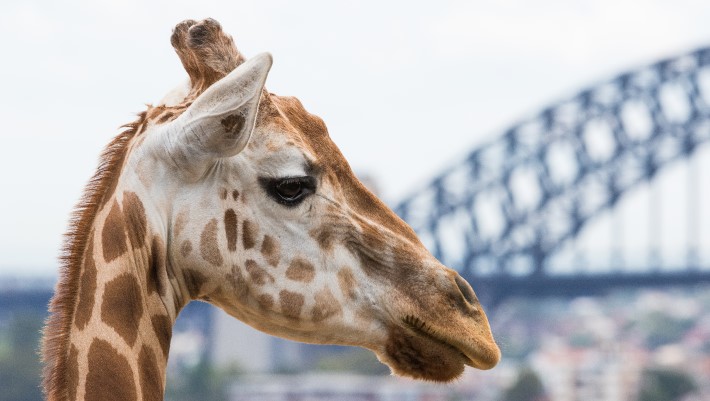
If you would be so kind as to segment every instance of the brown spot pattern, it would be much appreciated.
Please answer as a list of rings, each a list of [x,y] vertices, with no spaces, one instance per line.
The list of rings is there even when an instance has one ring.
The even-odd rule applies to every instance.
[[[79,369],[78,354],[78,350],[72,343],[69,353],[67,363],[67,374],[66,378],[67,384],[67,390],[70,401],[76,399],[76,395],[77,389],[79,382]]]
[[[274,278],[264,269],[259,266],[255,261],[251,260],[247,260],[245,263],[245,267],[252,281],[253,282],[258,285],[264,285],[268,281],[272,283],[274,282]]]
[[[203,229],[200,240],[200,250],[202,258],[209,263],[215,266],[221,266],[223,263],[223,259],[218,246],[217,237],[217,229],[218,223],[216,219],[212,219]]]
[[[103,255],[106,262],[110,262],[124,254],[127,250],[125,234],[125,227],[122,214],[118,204],[115,200],[104,223],[104,226],[102,232],[102,239]]]
[[[274,300],[272,296],[268,294],[262,294],[258,296],[257,301],[262,308],[267,310],[271,310],[273,308]]]
[[[186,269],[184,274],[184,278],[188,291],[188,292],[194,300],[202,295],[201,290],[203,285],[207,282],[207,278],[204,274],[199,271],[192,269]]]
[[[85,401],[105,401],[109,400],[122,401],[126,401],[137,400],[136,388],[131,368],[126,358],[122,355],[106,341],[99,339],[95,339],[90,346],[88,356],[88,371],[86,379],[85,391]]]
[[[244,219],[242,226],[242,240],[244,249],[250,249],[254,246],[256,241],[255,236],[257,227],[251,221]]]
[[[279,243],[274,240],[271,236],[265,235],[262,242],[261,248],[261,252],[265,259],[268,264],[276,268],[280,260],[280,248]]]
[[[185,240],[181,245],[180,252],[183,257],[187,257],[191,252],[193,248],[190,240]]]
[[[147,224],[145,210],[142,202],[138,196],[133,192],[126,191],[123,195],[123,213],[128,234],[128,237],[134,250],[141,247],[143,247],[147,230]]]
[[[94,252],[93,232],[89,234],[89,239],[85,253],[84,261],[79,286],[78,300],[74,317],[74,321],[76,325],[81,331],[88,323],[92,314],[95,300],[95,294],[97,286],[97,271],[93,254]]]
[[[153,238],[151,246],[151,262],[146,272],[146,280],[147,290],[149,294],[155,293],[157,290],[163,297],[165,294],[165,289],[160,279],[161,273],[166,272],[166,252],[161,238],[156,235]]]
[[[171,337],[172,333],[172,325],[170,319],[167,315],[155,315],[151,317],[151,322],[152,326],[161,348],[163,352],[163,357],[167,358],[169,350]]]
[[[320,249],[327,251],[332,250],[336,237],[335,232],[329,224],[324,224],[319,227],[309,231],[309,235],[317,241]]]
[[[100,214],[108,212],[113,193],[121,175],[122,166],[138,127],[146,121],[146,112],[141,112],[137,121],[125,125],[125,129],[110,142],[101,154],[100,168],[96,170],[72,215],[62,251],[63,255],[61,259],[62,271],[49,307],[50,314],[46,322],[45,335],[42,341],[42,355],[45,364],[44,371],[43,388],[48,399],[64,399],[67,395],[65,374],[66,370],[66,358],[69,353],[69,339],[73,322],[73,309],[76,304],[82,264],[91,229],[95,225]],[[96,243],[95,255],[97,264],[104,256],[99,256],[101,245]]]
[[[296,258],[291,263],[288,268],[286,272],[286,277],[292,280],[306,283],[310,282],[314,279],[315,275],[315,270],[314,266],[310,263],[302,259]]]
[[[128,345],[133,346],[138,336],[139,322],[143,312],[143,301],[140,287],[136,278],[127,272],[116,277],[106,284],[104,292],[101,310],[101,317],[104,322],[115,330],[124,340]]]
[[[232,198],[235,202],[238,199],[239,195],[239,191],[235,189],[235,190],[232,191]]]
[[[179,237],[180,234],[185,227],[187,223],[189,218],[188,219],[189,214],[188,210],[182,210],[177,216],[173,227],[174,235],[175,238]]]
[[[282,314],[290,318],[299,318],[304,302],[304,296],[300,294],[286,290],[282,290],[279,294],[279,298]]]
[[[220,197],[222,200],[226,200],[228,195],[228,190],[225,188],[221,188],[220,191]]]
[[[237,233],[238,224],[236,212],[232,208],[226,210],[224,215],[225,231],[229,251],[233,252],[236,251]]]
[[[356,280],[353,273],[351,269],[346,267],[340,270],[337,274],[338,278],[339,286],[343,295],[352,300],[356,299],[356,294],[355,290],[356,286]]]
[[[155,354],[145,345],[143,345],[140,352],[138,361],[139,367],[139,374],[143,401],[148,401],[163,400],[163,381],[160,372]]]
[[[316,293],[314,298],[316,303],[312,311],[312,318],[314,322],[319,322],[333,316],[341,313],[342,309],[338,301],[327,287]]]
[[[227,279],[232,285],[236,293],[235,295],[238,299],[242,299],[246,297],[249,292],[249,288],[246,283],[246,281],[239,266],[235,264],[232,266],[231,273],[227,275]]]

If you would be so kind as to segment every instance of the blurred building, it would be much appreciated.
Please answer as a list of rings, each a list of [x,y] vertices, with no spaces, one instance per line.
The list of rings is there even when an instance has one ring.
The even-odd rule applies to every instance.
[[[229,392],[229,401],[345,401],[446,401],[454,399],[478,399],[478,392],[469,388],[461,388],[457,386],[438,385],[386,376],[381,377],[363,376],[348,374],[309,374],[282,376],[277,375],[261,376],[250,376],[234,383]]]
[[[218,367],[236,367],[247,373],[264,373],[273,372],[281,368],[291,366],[299,366],[301,361],[301,354],[299,344],[276,338],[260,332],[217,308],[213,308],[214,322],[214,332],[212,354],[212,360]]]
[[[594,348],[574,348],[559,340],[553,343],[549,342],[532,356],[531,360],[533,367],[539,372],[543,372],[540,376],[547,390],[551,401],[625,401],[637,399],[637,393],[643,369],[648,358],[648,353],[625,344],[608,344],[602,347]]]

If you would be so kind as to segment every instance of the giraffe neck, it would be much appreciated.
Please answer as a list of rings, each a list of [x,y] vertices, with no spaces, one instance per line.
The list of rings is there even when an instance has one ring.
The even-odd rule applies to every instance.
[[[109,394],[117,400],[163,400],[165,376],[172,326],[182,304],[170,290],[169,265],[163,240],[149,228],[143,205],[135,193],[123,192],[107,202],[99,213],[90,233],[83,257],[73,318],[68,338],[65,375],[66,391],[68,400],[105,400]]]

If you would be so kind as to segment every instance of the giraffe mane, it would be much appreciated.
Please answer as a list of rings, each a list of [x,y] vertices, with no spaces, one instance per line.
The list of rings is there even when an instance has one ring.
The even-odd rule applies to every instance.
[[[69,350],[69,336],[74,316],[74,310],[78,294],[83,258],[96,216],[107,198],[111,196],[110,190],[119,178],[123,162],[129,149],[130,142],[145,125],[150,111],[150,109],[140,113],[137,120],[122,126],[123,130],[107,145],[101,154],[97,170],[87,184],[79,201],[72,212],[60,255],[59,277],[54,294],[49,305],[49,316],[44,325],[41,355],[44,366],[42,384],[47,400],[67,400],[67,382],[63,379],[67,370],[67,357]]]

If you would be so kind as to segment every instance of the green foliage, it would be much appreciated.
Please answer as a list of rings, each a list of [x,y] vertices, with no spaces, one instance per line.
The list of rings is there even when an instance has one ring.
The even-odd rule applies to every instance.
[[[691,376],[683,371],[667,369],[649,369],[644,371],[638,401],[675,401],[690,393],[697,391],[697,385]]]
[[[523,367],[520,371],[518,377],[511,387],[510,387],[504,392],[502,400],[506,401],[542,401],[548,399],[543,385],[536,373],[531,369],[527,367]]]
[[[0,336],[3,351],[0,355],[0,401],[37,401],[42,400],[42,394],[40,386],[41,378],[41,367],[38,354],[38,347],[40,339],[40,332],[43,322],[43,314],[17,312],[9,319]]]
[[[651,312],[640,319],[639,324],[643,332],[646,333],[646,344],[650,349],[654,349],[664,345],[680,342],[684,334],[693,324],[693,320],[683,319],[679,319],[667,313],[661,312]]]

